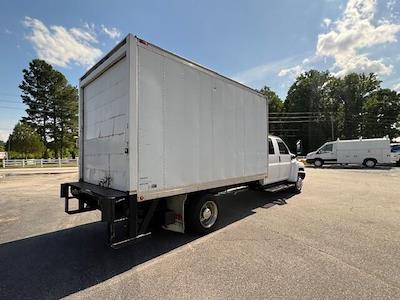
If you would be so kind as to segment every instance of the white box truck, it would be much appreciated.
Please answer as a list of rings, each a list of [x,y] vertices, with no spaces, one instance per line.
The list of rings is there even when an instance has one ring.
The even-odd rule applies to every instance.
[[[218,217],[218,204],[213,195],[228,188],[246,185],[266,186],[284,181],[294,183],[301,190],[301,181],[305,175],[299,164],[290,158],[282,159],[283,172],[271,181],[268,176],[268,104],[264,96],[248,87],[136,37],[129,35],[80,79],[80,177],[79,182],[61,184],[61,197],[65,199],[65,211],[71,214],[97,209],[102,211],[102,220],[109,224],[109,242],[114,248],[148,235],[149,224],[157,220],[167,229],[183,232],[186,227],[194,231],[206,233],[214,228]],[[68,201],[73,198],[78,199],[79,209],[70,210]],[[120,238],[118,226],[127,229],[124,238]]]
[[[364,138],[349,140],[338,140],[325,143],[320,148],[315,151],[308,153],[306,157],[306,162],[314,164],[315,167],[321,167],[325,164],[356,164],[363,165],[369,168],[373,168],[378,164],[387,164],[391,162],[390,145],[390,140],[387,136],[383,138],[363,139]]]

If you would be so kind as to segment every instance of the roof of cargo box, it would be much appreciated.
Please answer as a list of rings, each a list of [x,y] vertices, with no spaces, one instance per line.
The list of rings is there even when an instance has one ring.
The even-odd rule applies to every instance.
[[[268,98],[255,89],[252,88],[246,85],[221,74],[206,67],[167,50],[164,49],[156,45],[142,39],[136,36],[134,36],[140,43],[154,47],[163,51],[169,54],[187,62],[207,71],[217,76],[236,84],[239,85],[264,98],[268,101]],[[93,66],[80,78],[81,82],[84,79],[105,61],[115,53],[120,48],[127,43],[127,39],[131,36],[133,36],[132,34],[129,34],[120,42],[109,52]]]
[[[387,136],[380,138],[363,138],[361,137],[357,139],[352,139],[342,140],[338,138],[336,141],[331,141],[334,142],[347,143],[362,142],[379,141],[385,141],[389,140],[389,137]]]

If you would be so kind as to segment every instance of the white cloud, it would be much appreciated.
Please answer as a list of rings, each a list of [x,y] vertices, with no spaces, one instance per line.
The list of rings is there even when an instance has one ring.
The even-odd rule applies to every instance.
[[[332,21],[332,20],[328,18],[324,18],[323,20],[323,24],[321,24],[325,27],[329,27],[331,25]]]
[[[48,28],[44,23],[37,19],[26,16],[23,22],[24,26],[30,29],[31,31],[26,37],[32,44],[39,58],[45,60],[49,63],[57,66],[66,67],[75,64],[86,66],[93,65],[102,54],[101,50],[93,45],[97,43],[96,34],[88,28],[72,28],[68,29],[62,26],[57,26],[53,25]]]
[[[392,89],[398,92],[399,94],[400,92],[400,82],[398,83],[393,85]]]
[[[296,65],[292,67],[285,68],[280,70],[278,74],[279,77],[283,77],[288,76],[292,79],[296,79],[299,75],[305,72],[313,66],[311,65],[319,61],[321,59],[317,56],[313,55],[303,59],[301,63]]]
[[[102,32],[109,36],[112,39],[116,39],[121,37],[121,33],[118,29],[114,27],[108,28],[104,25],[102,24],[101,26]]]
[[[91,43],[96,43],[98,42],[94,33],[83,29],[77,28],[72,28],[68,31],[78,40],[85,41]]]
[[[374,72],[380,75],[387,75],[391,74],[393,67],[384,63],[383,59],[371,59],[365,54],[361,54],[360,51],[370,47],[382,44],[392,43],[397,41],[396,35],[400,30],[400,24],[391,23],[387,20],[374,25],[374,18],[376,11],[376,0],[349,0],[342,17],[333,23],[334,25],[333,29],[327,33],[318,35],[316,54],[322,57],[331,57],[335,59],[334,69],[337,76],[342,76],[352,72]]]
[[[4,28],[4,33],[10,35],[13,33],[7,28]]]
[[[11,130],[0,129],[0,140],[6,142],[8,139],[9,135],[10,135],[12,130],[10,129]]]
[[[305,71],[302,66],[303,65],[297,65],[293,67],[280,70],[280,71],[278,74],[278,76],[282,77],[285,76],[289,76],[294,79],[298,77],[299,75]]]
[[[295,61],[298,57],[289,57],[284,59],[270,63],[260,65],[246,70],[238,73],[232,76],[233,79],[240,82],[244,84],[251,85],[259,81],[263,81],[266,77],[274,75],[281,71],[283,68],[287,67]]]

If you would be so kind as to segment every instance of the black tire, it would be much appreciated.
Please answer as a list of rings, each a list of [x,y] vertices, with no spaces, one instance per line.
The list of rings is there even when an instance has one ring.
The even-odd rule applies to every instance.
[[[400,160],[396,162],[396,166],[399,167],[400,167]]]
[[[315,159],[314,164],[315,167],[318,168],[322,167],[324,163],[325,162],[321,159]]]
[[[219,221],[219,206],[215,196],[210,194],[202,194],[200,195],[195,195],[188,198],[187,203],[185,207],[185,224],[187,228],[190,232],[201,234],[206,234],[215,230]],[[211,214],[209,218],[207,218],[207,214]]]
[[[374,168],[376,166],[377,162],[375,159],[365,159],[363,163],[365,167],[370,168]]]
[[[302,179],[299,175],[297,179],[297,180],[292,189],[293,193],[298,194],[300,194],[302,192],[303,182],[303,177]]]
[[[263,186],[258,182],[253,182],[249,184],[248,183],[248,187],[250,190],[257,191],[263,190]]]

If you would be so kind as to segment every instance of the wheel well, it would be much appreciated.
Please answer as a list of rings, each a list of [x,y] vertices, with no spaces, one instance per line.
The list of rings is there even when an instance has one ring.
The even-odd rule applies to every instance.
[[[376,164],[377,162],[378,161],[374,158],[365,158],[363,162],[365,165],[366,161],[371,160],[375,162]]]

